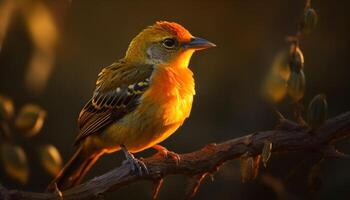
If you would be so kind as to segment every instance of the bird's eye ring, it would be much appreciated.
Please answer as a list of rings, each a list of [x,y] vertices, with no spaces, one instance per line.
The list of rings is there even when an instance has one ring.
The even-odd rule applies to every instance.
[[[170,49],[175,48],[177,43],[175,39],[169,38],[165,39],[162,43],[162,44],[165,48]]]

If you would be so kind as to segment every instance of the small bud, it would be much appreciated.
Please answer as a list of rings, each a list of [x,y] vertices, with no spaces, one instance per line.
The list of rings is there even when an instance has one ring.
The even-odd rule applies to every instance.
[[[292,49],[290,53],[289,64],[290,70],[293,72],[297,72],[297,73],[304,69],[304,57],[302,52],[300,48],[298,47],[297,46],[294,50]]]
[[[309,34],[316,28],[318,20],[318,16],[315,10],[311,8],[309,8],[304,12],[303,21],[301,23],[301,29],[304,34]]]
[[[58,174],[62,167],[62,159],[60,154],[58,150],[52,145],[44,145],[39,149],[39,153],[41,161],[41,163],[46,170],[52,175],[55,176]]]
[[[12,100],[10,98],[0,95],[0,120],[7,120],[13,117],[14,113],[14,106]]]
[[[264,144],[262,151],[262,161],[265,168],[267,167],[267,163],[271,156],[272,147],[272,143],[270,141],[266,141]]]
[[[302,70],[298,73],[294,72],[292,72],[289,80],[288,81],[288,94],[291,98],[293,102],[297,102],[304,96],[305,90],[305,76],[303,71]]]
[[[19,146],[9,143],[3,143],[1,147],[1,156],[3,164],[5,171],[9,176],[23,184],[25,184],[26,183],[28,179],[29,173],[26,155],[23,149]]]
[[[20,130],[21,130],[24,135],[30,137],[37,134],[41,129],[44,123],[46,112],[40,107],[36,105],[30,104],[26,104],[28,105],[23,106],[18,115],[15,122],[16,127]]]
[[[307,115],[307,119],[309,126],[313,129],[317,129],[323,125],[327,118],[327,115],[328,107],[325,95],[321,94],[317,95],[316,95],[309,104],[308,109]]]

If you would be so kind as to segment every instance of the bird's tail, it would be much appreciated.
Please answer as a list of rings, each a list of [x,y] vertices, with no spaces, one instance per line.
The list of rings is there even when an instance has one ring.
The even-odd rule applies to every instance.
[[[80,146],[76,151],[73,156],[64,167],[56,177],[49,185],[47,189],[47,191],[55,191],[56,187],[56,185],[59,190],[65,190],[70,188],[80,183],[80,182],[84,176],[94,163],[96,162],[100,155],[98,154],[88,154],[84,152],[82,146]]]

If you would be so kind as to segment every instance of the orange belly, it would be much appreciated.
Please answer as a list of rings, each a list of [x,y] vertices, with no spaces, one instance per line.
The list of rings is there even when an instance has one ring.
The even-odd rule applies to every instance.
[[[192,105],[194,92],[194,82],[192,76],[192,72],[187,68],[176,69],[172,68],[160,68],[155,71],[151,79],[151,84],[149,89],[144,93],[136,110],[126,116],[106,129],[99,137],[91,138],[97,146],[101,146],[106,152],[113,152],[119,149],[119,145],[123,144],[132,152],[138,152],[151,147],[163,141],[176,131],[183,123],[190,113]]]

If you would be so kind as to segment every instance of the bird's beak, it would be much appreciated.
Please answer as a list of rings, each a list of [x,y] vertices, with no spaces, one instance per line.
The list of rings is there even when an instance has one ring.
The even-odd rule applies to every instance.
[[[184,48],[189,49],[200,50],[209,48],[213,47],[217,47],[216,46],[214,43],[210,42],[207,40],[197,37],[193,37],[190,41],[190,42],[184,44]]]

